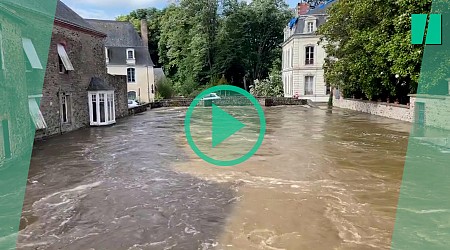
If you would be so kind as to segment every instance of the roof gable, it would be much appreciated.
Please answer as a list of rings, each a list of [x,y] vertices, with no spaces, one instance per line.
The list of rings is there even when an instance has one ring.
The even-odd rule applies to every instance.
[[[103,20],[90,19],[86,19],[87,22],[95,28],[107,34],[107,37],[105,43],[106,47],[136,47],[143,46],[142,40],[138,33],[130,22],[119,21]]]
[[[80,16],[74,11],[62,2],[62,1],[58,0],[55,13],[55,20],[59,20],[79,27],[85,29],[92,31],[99,32],[101,33],[101,31],[96,29],[87,22]]]

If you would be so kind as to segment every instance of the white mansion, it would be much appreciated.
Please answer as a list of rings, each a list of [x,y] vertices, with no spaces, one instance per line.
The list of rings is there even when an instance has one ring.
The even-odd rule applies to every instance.
[[[326,84],[324,80],[324,71],[323,66],[326,55],[325,51],[322,45],[318,45],[320,37],[315,34],[318,27],[326,21],[326,9],[336,1],[327,1],[327,3],[310,10],[308,3],[299,3],[297,7],[296,17],[292,19],[284,31],[284,42],[282,45],[282,74],[284,94],[285,97],[291,97],[298,96],[303,99],[309,99],[315,102],[327,102],[330,94],[330,89]]]

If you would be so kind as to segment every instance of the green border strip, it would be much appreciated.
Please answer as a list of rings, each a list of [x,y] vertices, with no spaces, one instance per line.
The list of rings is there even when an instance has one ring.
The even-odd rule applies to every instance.
[[[0,249],[15,249],[20,223],[35,133],[35,126],[30,113],[30,103],[35,102],[39,105],[47,62],[57,0],[1,0],[0,5]]]
[[[431,13],[440,15],[433,15],[434,19],[428,23],[427,36],[418,88],[418,94],[416,98],[414,123],[410,134],[398,204],[395,225],[392,240],[391,249],[419,250],[426,249],[450,249],[450,102],[448,78],[450,78],[450,5],[448,0],[434,0]],[[428,45],[436,40],[441,37],[442,45]],[[442,34],[434,34],[439,31],[440,23],[438,18],[442,18]]]

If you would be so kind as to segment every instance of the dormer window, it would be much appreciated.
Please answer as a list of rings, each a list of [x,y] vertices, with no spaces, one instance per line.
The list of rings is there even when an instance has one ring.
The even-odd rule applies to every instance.
[[[314,29],[314,23],[312,22],[307,22],[307,32],[309,33],[313,33]]]
[[[305,18],[305,21],[303,31],[305,33],[310,34],[316,31],[317,18],[314,16],[309,16]]]
[[[127,49],[127,59],[135,59],[135,53],[134,49]]]
[[[133,49],[127,49],[126,52],[127,60],[126,60],[128,65],[135,65],[136,62],[135,57],[135,50]]]

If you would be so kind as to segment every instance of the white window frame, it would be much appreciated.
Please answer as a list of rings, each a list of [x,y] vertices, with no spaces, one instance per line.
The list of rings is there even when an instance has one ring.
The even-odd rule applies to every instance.
[[[43,69],[42,65],[40,61],[35,48],[33,44],[31,39],[27,38],[22,38],[23,49],[30,64],[33,69]]]
[[[316,28],[317,18],[313,16],[309,16],[307,17],[306,17],[304,22],[305,22],[304,28],[303,31],[305,34],[310,34],[312,33],[316,30],[315,26]],[[309,31],[309,23],[311,22],[313,26],[312,31]]]
[[[71,113],[72,107],[72,99],[70,94],[62,93],[61,98],[61,108],[60,106],[61,112],[61,122],[64,124],[71,124],[72,120],[72,111]],[[65,109],[64,111],[63,105],[65,105]],[[63,119],[66,118],[66,121]]]
[[[126,52],[126,56],[127,60],[135,60],[135,50],[130,48],[131,49],[127,49]],[[129,57],[129,52],[132,52],[132,58]]]
[[[105,48],[105,54],[106,62],[109,63],[109,50],[106,46]]]
[[[60,44],[57,44],[57,49],[59,57],[61,60],[64,66],[66,71],[73,71],[74,69],[69,57],[65,49],[64,45]]]
[[[308,96],[313,95],[314,95],[315,91],[315,77],[316,76],[312,75],[309,74],[304,76],[304,95]],[[312,78],[311,85],[311,93],[307,93],[306,90],[307,92],[307,78],[310,78],[308,77]]]
[[[88,91],[89,110],[90,126],[101,126],[108,125],[116,123],[115,102],[115,96],[114,91],[110,90],[106,91]],[[100,99],[100,95],[103,95],[104,111],[105,122],[102,122],[101,120]],[[94,109],[93,96],[95,99],[95,111],[96,121],[94,121]]]
[[[312,21],[307,21],[307,33],[313,33],[314,31],[314,22]]]
[[[309,44],[304,47],[304,65],[315,65],[315,61],[316,61],[315,59],[316,49],[315,45],[311,44]],[[312,63],[307,63],[308,61],[308,54],[311,54],[306,50],[309,48],[313,48],[312,57]],[[309,60],[311,60],[310,58]]]
[[[28,100],[29,108],[30,115],[35,126],[36,130],[45,129],[47,128],[47,125],[44,118],[39,106],[37,103],[36,98],[40,98],[43,96],[41,95],[37,95],[35,96],[28,96]]]
[[[127,69],[127,83],[134,83],[132,84],[136,83],[136,68],[130,67],[128,68]],[[133,74],[131,80],[130,82],[129,71],[130,70],[132,69],[134,71],[131,71],[135,74]]]

